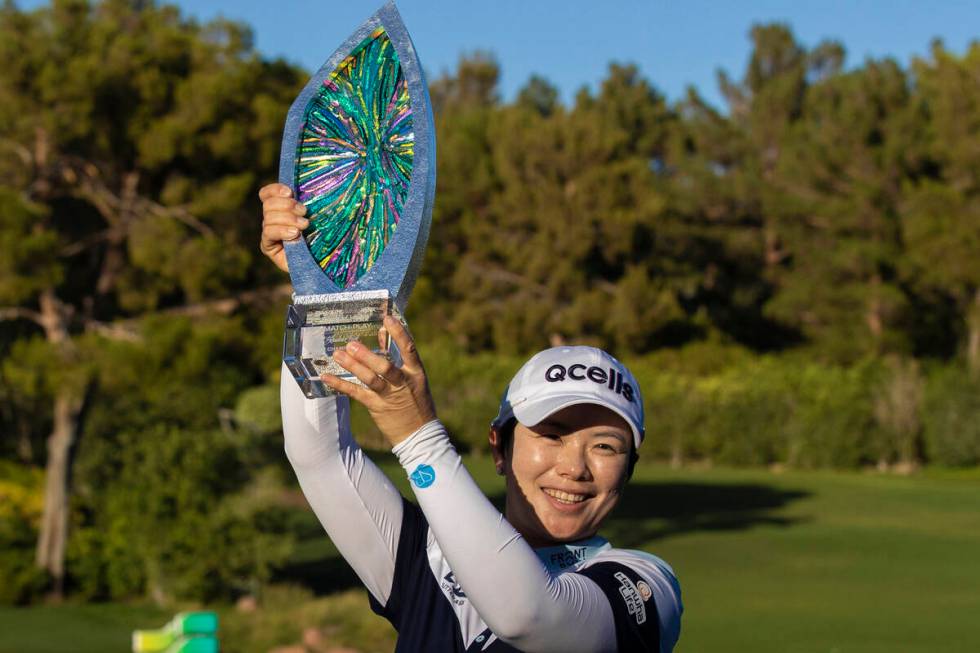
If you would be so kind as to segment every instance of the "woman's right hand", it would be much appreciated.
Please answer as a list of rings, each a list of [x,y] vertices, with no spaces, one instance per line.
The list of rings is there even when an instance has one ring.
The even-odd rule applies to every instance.
[[[334,361],[357,378],[364,385],[358,385],[331,374],[321,375],[323,382],[331,388],[356,400],[366,407],[378,428],[393,447],[436,418],[436,410],[423,365],[412,336],[400,321],[392,315],[384,317],[384,327],[379,333],[379,345],[386,343],[385,330],[389,334],[397,346],[404,363],[399,367],[385,357],[372,352],[370,348],[357,341],[351,341],[345,347],[334,352]]]
[[[304,217],[307,210],[305,206],[293,198],[291,189],[284,184],[275,183],[264,186],[259,192],[259,197],[262,202],[263,214],[262,233],[260,243],[260,249],[279,269],[288,272],[288,265],[283,242],[298,239],[304,230],[310,222]]]

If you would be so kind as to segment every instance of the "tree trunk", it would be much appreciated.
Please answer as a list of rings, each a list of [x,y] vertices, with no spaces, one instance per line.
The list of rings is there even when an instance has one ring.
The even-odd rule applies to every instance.
[[[868,328],[874,344],[874,349],[876,353],[881,353],[882,349],[881,343],[884,330],[884,326],[883,307],[881,299],[881,277],[876,274],[872,276],[870,283],[870,296],[865,317]]]
[[[967,323],[968,327],[967,356],[968,367],[973,374],[980,374],[980,286],[974,292],[972,306],[968,313]]]
[[[121,192],[116,200],[108,191],[102,192],[98,206],[102,207],[101,212],[110,229],[105,256],[96,285],[96,293],[100,296],[108,295],[115,289],[116,283],[126,264],[125,248],[129,226],[133,219],[138,195],[137,191],[140,177],[139,172],[129,172],[123,175]]]
[[[80,397],[72,396],[71,391],[63,392],[55,398],[53,430],[47,441],[47,459],[45,481],[44,507],[36,553],[36,564],[49,572],[53,580],[52,594],[60,599],[64,588],[64,561],[66,548],[69,510],[69,487],[72,450],[78,431],[78,419],[84,400]]]
[[[775,228],[772,224],[772,218],[767,218],[763,229],[764,241],[764,262],[767,270],[771,271],[785,259],[785,253],[782,248],[781,242]]]
[[[107,246],[101,269],[96,284],[96,294],[101,297],[107,295],[114,289],[118,277],[125,265],[125,257],[123,249],[125,241],[125,235],[118,229],[114,229],[107,241]]]
[[[77,387],[67,386],[59,389],[54,402],[53,428],[47,442],[47,458],[45,484],[44,507],[36,552],[36,564],[49,572],[53,580],[52,595],[57,598],[62,597],[64,586],[64,562],[67,540],[70,488],[70,471],[73,445],[77,437],[79,417],[84,403],[85,391]],[[40,323],[54,354],[66,365],[74,355],[74,344],[70,338],[68,328],[71,311],[50,288],[43,291],[39,297]]]
[[[30,433],[27,429],[19,428],[16,448],[18,457],[23,463],[32,463],[34,456],[34,451],[30,437]]]
[[[778,231],[775,218],[763,210],[762,225],[764,252],[764,262],[765,268],[771,279],[774,279],[775,269],[786,257]],[[770,188],[774,186],[775,172],[779,158],[780,150],[774,139],[770,139],[769,143],[762,149],[762,178],[765,184]]]

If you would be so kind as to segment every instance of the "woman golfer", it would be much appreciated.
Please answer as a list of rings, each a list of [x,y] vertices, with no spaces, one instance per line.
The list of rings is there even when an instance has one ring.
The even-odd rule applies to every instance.
[[[281,395],[286,452],[308,501],[334,543],[368,589],[373,610],[388,619],[398,631],[397,652],[530,651],[538,652],[671,651],[678,637],[682,607],[678,582],[668,564],[645,552],[617,549],[596,533],[617,503],[632,470],[644,433],[641,391],[629,370],[606,352],[590,347],[557,347],[538,353],[521,368],[505,390],[497,417],[491,422],[489,441],[498,473],[506,477],[506,508],[503,516],[490,503],[467,472],[437,416],[421,360],[409,333],[397,319],[387,318],[384,325],[402,353],[404,364],[399,368],[358,342],[334,353],[335,360],[364,383],[363,387],[326,374],[322,380],[343,396],[308,401],[284,368]],[[365,405],[410,479],[418,505],[403,499],[387,477],[365,456],[350,434],[348,396]],[[292,199],[287,186],[272,184],[261,189],[264,217],[261,250],[286,271],[283,241],[298,237],[305,225],[303,206]]]

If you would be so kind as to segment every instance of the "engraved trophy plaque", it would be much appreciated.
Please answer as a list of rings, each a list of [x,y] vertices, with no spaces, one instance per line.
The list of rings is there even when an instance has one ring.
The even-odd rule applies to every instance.
[[[434,126],[426,82],[409,35],[394,4],[390,1],[364,23],[336,50],[300,93],[288,112],[280,159],[280,182],[292,188],[296,199],[306,205],[310,224],[299,239],[284,243],[294,294],[287,311],[283,355],[284,362],[308,398],[328,396],[334,392],[319,379],[324,372],[360,383],[333,360],[333,352],[355,338],[398,361],[398,353],[376,339],[385,315],[401,316],[422,261],[429,228],[435,187],[435,149]]]

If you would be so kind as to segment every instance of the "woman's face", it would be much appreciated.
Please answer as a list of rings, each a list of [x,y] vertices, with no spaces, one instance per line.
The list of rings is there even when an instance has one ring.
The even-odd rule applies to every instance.
[[[559,411],[532,428],[517,423],[511,449],[505,452],[491,434],[495,461],[505,473],[507,483],[506,517],[533,547],[538,547],[582,539],[594,535],[605,518],[617,503],[626,480],[632,445],[632,432],[624,419],[609,409],[593,404],[579,404]]]

